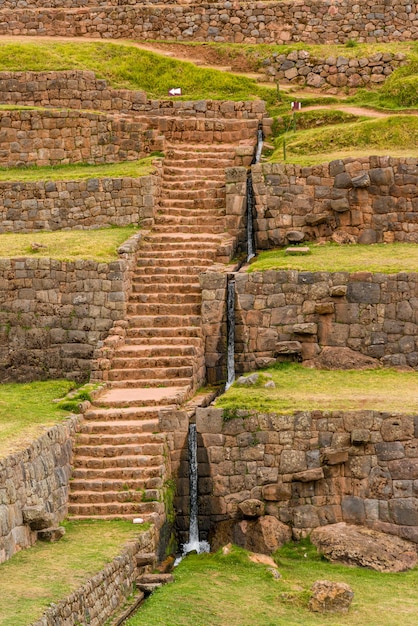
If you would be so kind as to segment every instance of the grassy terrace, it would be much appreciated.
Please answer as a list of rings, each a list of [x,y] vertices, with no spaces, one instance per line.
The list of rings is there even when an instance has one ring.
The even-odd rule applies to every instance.
[[[268,412],[289,414],[295,411],[312,410],[367,410],[409,412],[416,412],[418,408],[418,374],[414,372],[401,372],[390,369],[368,370],[330,371],[305,368],[298,364],[284,363],[263,371],[270,375],[277,387],[265,389],[263,384],[270,379],[261,374],[258,385],[248,387],[234,385],[223,395],[216,400],[216,406],[231,411],[238,409],[251,409]]]
[[[175,570],[175,583],[161,588],[154,592],[137,614],[127,622],[127,626],[262,626],[365,626],[415,626],[418,603],[416,592],[418,581],[418,569],[399,574],[384,574],[364,569],[346,567],[325,562],[316,553],[315,549],[305,541],[300,544],[290,544],[285,546],[274,555],[281,575],[281,579],[275,580],[265,566],[250,562],[245,552],[236,547],[228,557],[219,553],[188,556]],[[310,587],[318,578],[349,584],[354,592],[354,599],[349,614],[340,615],[311,613],[307,608]]]
[[[135,178],[148,175],[153,171],[152,161],[155,159],[154,155],[147,158],[135,161],[129,161],[110,164],[94,165],[81,163],[75,164],[39,167],[0,168],[0,182],[8,181],[17,182],[29,182],[67,180],[82,180],[94,178],[119,178],[126,177]]]
[[[273,270],[297,270],[301,271],[350,272],[365,271],[389,274],[401,272],[418,272],[418,245],[411,243],[402,243],[363,245],[359,244],[351,245],[340,245],[332,243],[322,245],[314,244],[308,244],[310,251],[310,255],[286,255],[285,249],[278,249],[260,252],[257,257],[248,268],[249,273],[260,271]]]
[[[0,234],[0,258],[29,257],[47,257],[65,261],[71,261],[79,259],[87,259],[105,262],[110,262],[118,258],[117,248],[139,229],[134,226],[114,227],[100,229],[46,232],[42,231],[34,233],[6,233]],[[33,243],[39,244],[44,247],[37,249],[32,248]]]
[[[317,128],[309,128],[309,122],[315,126],[315,112],[297,114],[297,121],[300,115],[301,130],[284,133],[280,131],[284,126],[279,127],[279,134],[274,141],[276,149],[270,157],[270,162],[282,162],[284,158],[283,142],[286,141],[286,161],[293,163],[305,165],[312,165],[338,158],[383,154],[394,156],[418,156],[418,116],[397,115],[378,119],[354,121],[347,121],[343,123],[333,123],[330,114],[319,116],[320,123]]]
[[[76,589],[120,553],[122,547],[140,531],[141,527],[125,521],[99,522],[65,522],[66,534],[58,543],[51,544],[39,542],[30,549],[19,552],[10,560],[0,565],[0,572],[2,592],[0,596],[0,626],[26,626],[39,618],[49,605],[57,602]]]
[[[0,457],[8,454],[28,445],[48,427],[53,425],[68,416],[68,412],[57,407],[53,400],[64,397],[74,386],[73,382],[62,380],[26,383],[22,384],[14,383],[0,384]]]

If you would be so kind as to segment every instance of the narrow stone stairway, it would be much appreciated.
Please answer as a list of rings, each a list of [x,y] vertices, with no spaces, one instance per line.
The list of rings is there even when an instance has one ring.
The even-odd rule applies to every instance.
[[[215,261],[228,262],[233,250],[233,239],[225,231],[225,168],[234,165],[235,145],[217,145],[175,144],[167,147],[163,168],[161,202],[152,231],[144,237],[132,283],[132,292],[129,300],[125,343],[115,351],[109,373],[110,386],[85,415],[85,420],[77,437],[73,479],[71,485],[69,512],[71,518],[141,518],[159,524],[163,517],[164,486],[168,476],[164,433],[160,432],[158,414],[162,409],[180,405],[205,381],[204,352],[200,315],[201,301],[199,274]]]

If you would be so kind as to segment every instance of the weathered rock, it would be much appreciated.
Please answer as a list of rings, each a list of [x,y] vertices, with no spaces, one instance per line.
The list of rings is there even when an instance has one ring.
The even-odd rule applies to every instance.
[[[331,370],[370,369],[376,369],[380,367],[380,364],[378,360],[345,347],[336,347],[326,346],[315,360],[315,365],[320,368]]]
[[[324,478],[323,468],[315,468],[309,469],[304,471],[293,474],[292,479],[294,481],[307,482],[311,482],[320,480]]]
[[[298,231],[294,230],[292,231],[287,231],[286,236],[287,240],[291,243],[299,243],[303,241],[305,237],[305,235],[302,231]]]
[[[370,186],[371,182],[368,173],[364,173],[352,178],[352,183],[353,187],[358,188],[364,188]]]
[[[277,342],[275,348],[275,354],[278,355],[295,354],[299,354],[302,350],[302,346],[300,342],[296,341],[284,341],[282,342]]]
[[[332,234],[331,239],[331,240],[340,245],[353,244],[357,243],[356,242],[356,238],[352,235],[341,230],[337,230]]]
[[[271,389],[275,388],[276,386],[276,385],[273,380],[269,381],[264,384],[264,388]]]
[[[330,314],[334,313],[335,309],[335,305],[334,302],[321,302],[323,303],[319,303],[315,304],[314,311],[317,314],[323,315]]]
[[[324,465],[336,465],[344,463],[348,461],[348,450],[337,450],[329,448],[323,450],[321,454],[321,463]]]
[[[265,504],[261,501],[257,499],[247,499],[238,504],[238,508],[241,512],[244,517],[255,518],[264,515],[265,511]]]
[[[37,532],[37,536],[39,540],[47,542],[56,542],[60,540],[65,534],[65,527],[58,527],[54,528],[52,527],[50,528],[42,529]]]
[[[291,484],[289,483],[277,482],[279,483],[265,485],[262,489],[262,497],[267,501],[279,501],[286,500],[290,498],[292,493]]]
[[[22,509],[23,521],[26,524],[34,531],[37,531],[51,527],[54,521],[54,515],[46,511],[43,505],[34,505],[36,506],[25,507]]]
[[[335,212],[342,213],[348,211],[350,208],[349,202],[347,198],[338,198],[340,199],[331,200],[331,207]]]
[[[347,291],[347,285],[336,285],[330,288],[330,295],[333,297],[342,297],[346,295]]]
[[[370,431],[367,429],[354,429],[351,434],[351,443],[354,445],[361,445],[367,443],[370,439]]]
[[[347,613],[349,609],[354,596],[352,589],[345,583],[338,583],[325,580],[317,580],[311,588],[312,596],[309,602],[309,609],[314,612],[329,613]]]
[[[296,247],[289,247],[285,249],[285,254],[293,256],[298,255],[306,255],[311,254],[311,249],[307,246],[300,246]]]
[[[416,546],[410,542],[395,536],[390,535],[359,526],[348,525],[344,523],[339,523],[314,529],[311,534],[311,541],[326,558],[332,562],[338,562],[350,565],[356,565],[373,569],[382,572],[400,572],[413,568],[417,563],[417,553]]]
[[[328,217],[329,217],[327,213],[320,213],[318,214],[312,213],[306,215],[305,220],[306,224],[310,226],[316,226],[320,224],[325,223],[328,221]]]
[[[309,335],[313,335],[317,334],[317,329],[318,331],[317,324],[315,323],[303,323],[301,324],[297,324],[293,325],[292,331],[296,334]]]
[[[259,374],[255,373],[248,376],[242,376],[237,379],[236,384],[244,386],[251,386],[256,385],[259,381]]]
[[[267,515],[259,518],[255,521],[245,520],[239,521],[234,530],[234,543],[248,550],[264,554],[271,554],[287,542],[291,540],[292,535],[291,530],[287,525],[282,523],[275,517]]]

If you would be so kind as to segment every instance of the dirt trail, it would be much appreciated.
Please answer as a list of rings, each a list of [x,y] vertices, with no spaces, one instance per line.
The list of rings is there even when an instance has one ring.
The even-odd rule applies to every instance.
[[[27,42],[40,43],[44,42],[83,43],[110,43],[122,46],[131,46],[155,53],[181,61],[187,61],[201,67],[225,71],[247,77],[257,81],[262,76],[251,70],[250,63],[243,54],[229,60],[231,65],[223,65],[224,60],[218,51],[209,45],[192,46],[174,42],[159,42],[147,43],[126,39],[108,39],[89,37],[35,36],[20,36],[0,35],[0,43],[10,42],[14,43]],[[373,118],[382,118],[398,114],[418,115],[418,111],[385,112],[363,107],[357,107],[344,104],[345,97],[333,96],[341,99],[341,104],[335,102],[328,104],[316,105],[302,108],[306,111],[324,109],[337,109],[355,115]],[[306,90],[306,92],[293,94],[295,99],[308,95],[313,98],[327,96],[322,92]],[[276,84],[259,82],[260,86],[276,89]],[[292,89],[292,85],[282,86],[284,92]]]

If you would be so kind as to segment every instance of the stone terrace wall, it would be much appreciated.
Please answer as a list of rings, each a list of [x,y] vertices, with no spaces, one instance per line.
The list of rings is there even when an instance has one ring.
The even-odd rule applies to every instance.
[[[170,100],[149,100],[144,92],[131,90],[119,90],[109,87],[106,81],[97,79],[94,72],[77,70],[53,72],[0,72],[0,102],[6,104],[60,107],[95,109],[107,111],[137,112],[151,117],[166,116],[208,118],[243,119],[261,119],[265,113],[265,103],[258,101],[235,102],[214,100],[194,101]]]
[[[155,131],[145,130],[144,125],[138,122],[121,119],[119,120],[99,114],[75,111],[19,110],[1,110],[0,115],[0,166],[13,167],[23,165],[54,165],[78,162],[103,163],[138,159],[153,151],[163,148],[162,140]]]
[[[139,223],[143,226],[151,226],[153,222],[154,212],[160,193],[160,175],[150,175],[137,178],[94,178],[83,180],[66,181],[12,182],[0,182],[0,232],[33,232],[41,230],[84,229],[102,227],[112,225],[122,226]]]
[[[259,72],[265,74],[269,82],[292,83],[309,86],[314,88],[335,87],[348,87],[353,88],[367,86],[380,85],[397,67],[406,64],[404,53],[379,52],[369,57],[351,58],[343,56],[322,58],[315,58],[308,52],[304,50],[298,50],[285,54],[274,53],[271,57],[265,59]]]
[[[319,356],[325,348],[348,348],[368,357],[378,359],[384,366],[408,366],[418,369],[418,273],[403,273],[388,275],[368,272],[348,273],[281,271],[271,271],[235,274],[236,288],[235,316],[236,320],[235,351],[236,372],[249,371],[270,365],[278,358],[291,358],[299,360],[310,360]],[[206,364],[213,381],[225,379],[226,330],[225,309],[226,274],[213,272],[202,275],[202,312],[203,330],[206,341]]]
[[[8,559],[19,550],[31,546],[36,540],[36,534],[23,520],[22,509],[27,506],[42,505],[46,511],[53,514],[57,524],[66,516],[73,447],[73,436],[78,424],[78,418],[72,415],[65,423],[54,426],[37,439],[25,450],[15,453],[0,460],[0,563]]]
[[[81,260],[68,262],[45,258],[24,258],[0,259],[0,381],[21,381],[63,377],[80,381],[88,378],[95,350],[106,336],[115,321],[125,319],[127,301],[131,283],[131,277],[136,261],[136,248],[140,236],[136,235],[121,248],[120,259],[110,263],[102,263],[90,260]]]
[[[134,589],[134,584],[139,575],[150,572],[150,566],[137,566],[137,556],[146,553],[155,553],[158,539],[155,529],[153,527],[148,530],[141,532],[136,540],[129,542],[118,556],[117,556],[99,572],[70,595],[47,610],[41,618],[32,624],[35,626],[75,626],[87,624],[91,626],[103,626],[117,609],[122,607]]]
[[[414,158],[370,157],[338,160],[311,167],[304,167],[287,164],[266,164],[253,166],[253,182],[256,198],[256,216],[255,227],[258,247],[263,249],[287,243],[287,232],[296,230],[302,231],[308,240],[329,239],[336,230],[352,235],[359,243],[391,242],[395,241],[418,242],[418,160]]]
[[[237,504],[250,497],[265,500],[267,513],[292,526],[295,538],[307,535],[314,527],[344,521],[348,523],[361,524],[418,542],[418,425],[416,416],[371,411],[363,412],[299,412],[291,415],[239,412],[240,416],[224,423],[222,409],[197,409],[196,423],[201,445],[198,456],[206,461],[199,466],[200,509],[205,512],[201,520],[203,526],[237,516]]]
[[[15,35],[40,35],[91,36],[107,38],[163,39],[189,41],[221,41],[255,43],[283,43],[304,41],[310,43],[344,43],[351,39],[369,42],[412,40],[417,37],[418,30],[417,5],[407,0],[388,0],[378,6],[371,0],[361,4],[348,0],[298,0],[292,3],[286,2],[200,3],[181,5],[160,5],[104,6],[56,9],[50,8],[22,8],[4,9],[0,18],[0,34]]]

